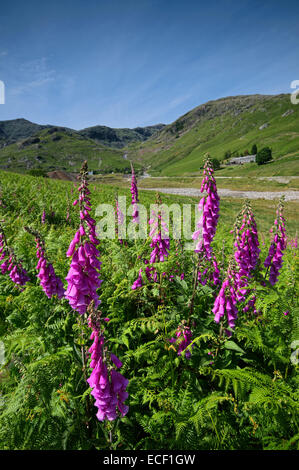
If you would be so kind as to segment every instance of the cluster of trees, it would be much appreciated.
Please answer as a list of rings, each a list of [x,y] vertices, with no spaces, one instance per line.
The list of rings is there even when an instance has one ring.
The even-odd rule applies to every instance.
[[[219,170],[220,168],[220,162],[217,158],[213,158],[212,161],[213,169],[215,170]]]
[[[47,172],[45,170],[37,168],[33,169],[30,169],[28,172],[29,175],[39,177],[48,177]]]
[[[236,150],[232,152],[233,151],[229,150],[225,151],[224,155],[224,159],[226,160],[235,157],[233,158],[240,157],[250,155],[256,155],[258,151],[257,149],[257,145],[255,144],[253,144],[250,151],[250,153],[248,149],[245,149],[243,152],[241,151]]]
[[[264,164],[272,160],[272,152],[271,148],[267,147],[264,147],[257,153],[256,158],[256,162],[259,166],[260,165]]]

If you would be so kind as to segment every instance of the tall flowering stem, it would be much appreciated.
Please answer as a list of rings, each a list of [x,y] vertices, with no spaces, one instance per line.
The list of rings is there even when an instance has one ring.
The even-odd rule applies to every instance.
[[[41,223],[44,224],[45,224],[46,220],[46,213],[44,208],[42,214],[41,219]]]
[[[195,248],[195,252],[204,254],[210,260],[212,257],[212,250],[211,243],[215,234],[219,216],[219,197],[217,191],[216,182],[213,175],[214,171],[209,155],[208,154],[204,166],[203,178],[201,186],[201,193],[205,191],[207,195],[202,197],[199,203],[198,208],[200,216],[197,226],[197,230],[193,233],[192,240],[198,240]]]
[[[61,280],[56,274],[52,264],[47,260],[46,252],[45,248],[45,244],[41,237],[39,233],[35,231],[28,227],[23,227],[27,232],[35,236],[36,248],[37,249],[36,254],[38,261],[36,268],[39,271],[37,276],[44,291],[48,298],[50,298],[56,295],[60,300],[64,295],[64,289],[63,284]]]
[[[236,275],[236,270],[233,264],[234,263],[230,263],[225,280],[223,282],[219,292],[215,300],[213,310],[215,323],[221,322],[221,328],[220,335],[222,335],[222,325],[224,320],[226,319],[230,329],[234,329],[235,325],[238,315],[238,311],[236,306],[237,302],[236,287],[235,279]],[[231,332],[227,329],[227,333],[230,337]]]
[[[167,257],[168,257],[169,253],[168,251],[170,247],[169,232],[167,225],[163,219],[161,212],[156,213],[153,209],[152,213],[152,217],[149,221],[151,228],[149,235],[152,240],[150,246],[153,249],[150,255],[150,263],[153,264],[157,262],[164,262]],[[159,195],[157,195],[157,201],[160,206],[161,200]]]
[[[267,268],[266,276],[269,270],[269,281],[273,286],[277,283],[283,261],[283,253],[286,248],[287,244],[287,239],[285,225],[285,219],[283,215],[284,203],[284,197],[282,197],[279,202],[278,207],[276,213],[276,218],[274,222],[274,227],[270,230],[275,233],[269,249],[268,255],[263,265]]]
[[[212,252],[212,258],[208,266],[207,265],[205,256],[200,256],[199,258],[198,265],[199,263],[198,270],[198,280],[202,285],[206,285],[208,281],[211,281],[214,286],[218,285],[220,281],[220,270],[215,256]]]
[[[150,248],[152,248],[150,255],[150,259],[145,259],[144,262],[146,264],[145,273],[147,279],[151,282],[158,282],[158,275],[154,265],[156,263],[164,262],[168,256],[170,247],[169,232],[168,227],[163,219],[163,215],[160,210],[156,212],[153,208],[151,218],[149,221],[150,229],[149,235],[151,239]],[[131,288],[134,290],[142,286],[142,274],[143,270],[141,267],[139,271],[138,277],[133,284]],[[156,204],[161,206],[161,197],[157,194]],[[167,273],[163,273],[164,277]]]
[[[4,274],[7,272],[8,268],[8,262],[9,252],[7,242],[3,228],[2,228],[0,224],[0,261],[3,262],[0,266],[1,273]]]
[[[233,232],[235,232],[235,240],[234,245],[236,249],[234,254],[238,269],[236,274],[237,294],[238,301],[243,301],[247,292],[246,288],[254,270],[256,268],[258,261],[260,252],[257,227],[249,200],[246,200],[241,212],[237,218]]]
[[[297,231],[295,236],[294,239],[289,240],[288,244],[295,250],[298,248],[298,238]]]
[[[97,290],[100,286],[102,282],[99,277],[99,271],[102,263],[98,260],[100,254],[96,247],[99,243],[95,230],[96,222],[90,215],[91,208],[90,193],[87,180],[88,170],[87,162],[85,161],[82,166],[79,177],[81,183],[78,189],[79,193],[79,200],[75,200],[73,204],[75,207],[79,201],[80,213],[80,226],[71,243],[67,252],[67,256],[72,258],[69,271],[66,279],[68,284],[65,296],[69,301],[72,308],[82,314],[86,313],[88,305],[93,301],[96,309],[100,302]]]
[[[181,280],[184,280],[185,276],[185,274],[183,270],[183,266],[181,262],[179,260],[180,258],[183,254],[183,246],[181,242],[181,241],[176,239],[175,242],[175,254],[177,258],[176,265],[176,269],[172,269],[171,272],[173,273],[169,275],[169,280],[171,281],[174,279],[175,275],[179,275],[180,272],[180,276],[179,276]]]
[[[96,415],[99,421],[114,421],[117,417],[126,415],[129,408],[124,403],[128,396],[126,389],[129,382],[121,373],[117,371],[122,365],[121,361],[113,354],[109,350],[105,343],[104,330],[101,326],[100,321],[100,316],[101,312],[96,312],[92,307],[88,320],[89,327],[93,330],[90,337],[93,343],[89,350],[91,357],[90,367],[92,370],[91,374],[87,381],[92,389],[91,394],[95,399],[95,406],[99,409]]]
[[[0,261],[5,261],[0,265],[1,273],[4,274],[8,273],[11,279],[16,285],[24,286],[30,279],[25,269],[24,269],[20,260],[18,260],[12,248],[8,246],[4,231],[0,224]]]
[[[132,177],[131,182],[131,190],[130,188],[131,193],[133,210],[133,214],[132,215],[134,224],[135,223],[139,223],[139,218],[138,203],[139,201],[138,196],[138,192],[137,181],[136,177],[132,163],[131,164]]]
[[[195,273],[198,282],[205,286],[208,280],[213,282],[214,286],[219,283],[219,277],[220,273],[216,258],[212,249],[212,242],[216,232],[216,229],[219,217],[219,200],[213,167],[209,154],[207,154],[204,166],[203,177],[201,188],[201,193],[206,192],[206,195],[202,197],[198,205],[199,217],[197,224],[197,229],[193,234],[192,238],[196,242],[195,251],[198,255],[198,262]],[[195,290],[197,286],[197,282],[196,281]]]
[[[16,284],[23,286],[28,282],[30,281],[30,279],[26,271],[22,266],[22,262],[17,260],[15,255],[13,251],[11,249],[11,254],[9,260],[10,263],[8,267],[9,275],[12,281]]]
[[[185,320],[183,320],[176,330],[175,337],[171,338],[169,342],[176,345],[177,347],[177,356],[181,356],[182,352],[186,350],[187,347],[191,344],[192,340],[192,333],[190,327],[187,325]],[[191,353],[188,349],[185,353],[185,356],[188,360],[191,356]]]

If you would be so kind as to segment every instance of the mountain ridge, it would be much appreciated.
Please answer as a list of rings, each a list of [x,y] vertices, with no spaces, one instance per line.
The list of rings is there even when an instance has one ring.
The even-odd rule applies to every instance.
[[[108,126],[97,125],[79,130],[72,129],[65,126],[59,126],[47,124],[45,125],[34,123],[24,118],[18,118],[16,119],[0,121],[0,146],[4,146],[15,143],[33,136],[44,129],[50,129],[54,128],[66,132],[75,133],[84,137],[90,138],[98,143],[105,145],[109,147],[122,148],[132,141],[143,141],[150,137],[165,126],[164,124],[159,124],[148,126],[132,128],[112,128]]]
[[[224,162],[226,154],[247,154],[255,143],[259,149],[265,146],[271,146],[274,162],[261,168],[271,174],[272,168],[278,175],[280,170],[289,175],[299,174],[299,107],[291,103],[289,94],[269,95],[254,94],[232,96],[209,101],[194,108],[168,125],[159,125],[133,129],[134,136],[126,134],[128,130],[120,127],[118,136],[116,130],[105,126],[95,126],[78,131],[62,127],[52,126],[44,126],[35,134],[0,149],[0,168],[5,169],[23,171],[36,168],[40,168],[52,171],[61,169],[65,171],[76,171],[81,160],[88,159],[91,170],[98,172],[129,172],[130,159],[138,170],[143,170],[152,175],[179,176],[198,174],[202,165],[205,153],[209,152],[212,157]],[[242,166],[242,171],[249,172],[257,165],[248,163]],[[28,132],[33,132],[36,125],[25,120]],[[240,168],[230,168],[222,170],[232,174],[240,172]],[[6,127],[0,124],[0,133],[7,131],[7,120]],[[114,147],[107,145],[111,139],[116,143]]]

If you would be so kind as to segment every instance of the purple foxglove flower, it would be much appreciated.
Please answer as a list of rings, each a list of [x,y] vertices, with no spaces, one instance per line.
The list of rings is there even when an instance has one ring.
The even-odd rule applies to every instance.
[[[138,196],[138,192],[136,176],[134,170],[133,166],[131,163],[132,174],[131,187],[130,192],[131,190],[132,200],[133,212],[132,216],[133,218],[133,222],[138,223],[139,223],[139,218],[138,203],[139,201]]]
[[[219,270],[216,259],[212,251],[212,242],[215,235],[219,216],[219,197],[217,191],[216,182],[213,175],[214,171],[212,165],[209,155],[208,154],[204,165],[203,178],[201,188],[201,192],[206,192],[206,196],[203,196],[199,202],[198,209],[200,217],[197,223],[197,230],[193,233],[192,238],[196,242],[195,251],[199,256],[198,279],[203,286],[209,281],[213,281],[214,286],[219,283]]]
[[[23,267],[21,262],[17,260],[17,258],[12,248],[8,247],[6,239],[3,229],[0,224],[0,245],[1,261],[6,260],[0,265],[1,273],[4,274],[9,273],[9,276],[14,283],[23,286],[30,280],[26,271]]]
[[[269,281],[273,286],[277,283],[280,272],[283,262],[283,255],[287,245],[287,239],[285,225],[285,218],[283,217],[284,201],[283,196],[279,202],[279,204],[276,213],[277,216],[274,222],[275,228],[271,230],[273,234],[274,232],[274,237],[270,246],[269,250],[268,255],[263,265],[267,268],[267,274],[269,269]]]
[[[235,277],[235,285],[237,301],[244,301],[249,291],[247,288],[249,280],[252,276],[252,274],[257,265],[260,252],[259,245],[257,228],[253,213],[249,202],[247,199],[237,219],[233,231],[235,234],[235,240],[234,245],[236,249],[234,255],[237,266]],[[246,306],[243,311],[246,312],[251,308],[255,309],[254,305],[255,301],[255,297]]]
[[[136,290],[138,288],[142,286],[142,267],[139,271],[139,273],[138,277],[134,282],[131,288],[132,290]]]
[[[164,221],[161,213],[156,214],[153,210],[152,213],[152,217],[149,221],[151,228],[149,235],[152,240],[150,246],[153,249],[150,256],[150,264],[153,264],[157,262],[164,262],[169,255],[168,251],[170,248],[169,232]]]
[[[127,414],[129,408],[124,403],[128,396],[126,389],[129,382],[122,374],[114,369],[113,364],[119,369],[122,365],[121,361],[111,352],[109,359],[107,354],[104,353],[104,345],[105,341],[104,336],[98,325],[89,318],[89,326],[93,329],[91,337],[94,341],[89,350],[91,354],[91,361],[90,366],[93,370],[87,381],[92,389],[91,394],[95,399],[95,406],[99,409],[96,415],[99,421],[107,420],[112,421],[116,419],[119,415],[124,416]],[[109,369],[104,361],[111,360]]]
[[[238,315],[238,311],[236,306],[237,300],[235,289],[235,271],[229,267],[226,278],[223,283],[217,296],[215,300],[214,305],[212,312],[214,313],[214,319],[216,323],[219,323],[221,319],[227,318],[228,325],[232,330],[235,326],[235,323]],[[231,334],[228,330],[227,333],[230,337]]]
[[[118,368],[122,367],[122,363],[115,355],[111,353],[110,356],[112,361],[117,368]]]
[[[212,259],[212,249],[211,244],[215,234],[219,216],[219,197],[217,191],[215,179],[213,175],[214,171],[209,157],[208,155],[204,167],[204,176],[201,187],[201,192],[206,191],[207,195],[202,198],[199,203],[198,208],[200,214],[200,218],[197,224],[197,229],[192,235],[193,240],[198,240],[196,245],[195,252],[204,254],[208,259]]]
[[[84,162],[81,171],[81,183],[78,189],[79,193],[79,199],[75,201],[74,206],[79,202],[80,210],[80,226],[69,246],[67,256],[72,258],[69,271],[66,279],[68,284],[65,296],[68,300],[72,308],[82,314],[86,312],[89,305],[93,300],[95,308],[99,305],[100,301],[97,291],[102,282],[99,277],[99,273],[101,262],[98,260],[99,252],[96,247],[99,243],[96,234],[95,228],[96,222],[89,214],[91,207],[91,202],[89,198],[90,192],[88,188],[87,175],[88,173],[87,162]]]
[[[171,337],[168,341],[173,344],[177,344],[177,356],[181,356],[182,352],[189,346],[192,341],[192,333],[190,329],[185,323],[185,321],[183,321],[178,327],[176,332],[175,334],[176,338]],[[185,353],[185,356],[188,360],[191,356],[191,353],[188,349]]]
[[[52,298],[55,294],[60,300],[64,295],[64,288],[61,279],[57,276],[55,272],[52,264],[48,262],[46,256],[44,243],[39,236],[36,236],[36,245],[37,251],[36,255],[39,260],[36,268],[39,272],[37,276],[40,280],[40,283],[44,291],[48,298]]]

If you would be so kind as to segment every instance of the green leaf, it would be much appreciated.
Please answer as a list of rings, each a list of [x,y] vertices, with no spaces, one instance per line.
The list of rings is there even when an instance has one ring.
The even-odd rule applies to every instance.
[[[242,354],[245,354],[245,351],[237,345],[234,341],[230,340],[229,340],[225,342],[224,347],[229,350],[232,350],[238,352]]]

